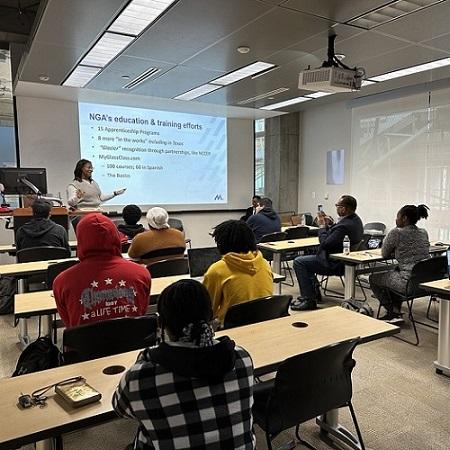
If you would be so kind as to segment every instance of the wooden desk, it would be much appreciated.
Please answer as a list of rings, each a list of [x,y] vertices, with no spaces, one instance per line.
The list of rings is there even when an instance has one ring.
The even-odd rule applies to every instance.
[[[448,376],[450,376],[450,280],[446,278],[447,279],[438,280],[421,284],[420,286],[427,292],[436,294],[440,298],[439,307],[438,349],[437,354],[437,359],[434,363],[436,369],[436,373],[441,374],[445,373]]]
[[[111,404],[112,395],[122,375],[104,375],[101,370],[112,365],[121,365],[127,368],[131,366],[139,353],[135,351],[13,378],[0,380],[0,408],[2,415],[0,430],[0,449],[9,449],[61,434],[102,423],[115,417]],[[239,345],[247,349],[252,356],[256,372],[260,373],[269,371],[287,357],[303,353],[316,348],[360,335],[365,342],[398,332],[398,328],[386,323],[337,307],[307,312],[303,314],[219,332],[216,336],[229,335]],[[65,408],[55,401],[54,394],[50,390],[46,407],[42,409],[35,407],[20,411],[16,405],[20,392],[29,393],[41,387],[78,375],[84,376],[89,384],[101,392],[103,396],[100,402],[72,410]],[[307,322],[309,326],[305,328],[293,328],[290,323],[297,321]]]
[[[273,271],[277,273],[281,273],[281,262],[282,254],[290,251],[294,251],[319,246],[319,241],[318,237],[311,237],[309,238],[305,238],[290,240],[286,240],[263,243],[258,244],[258,249],[263,250],[273,253]],[[281,283],[278,287],[277,293],[280,294],[281,292]]]
[[[330,255],[330,258],[341,261],[345,263],[345,273],[344,277],[345,281],[344,295],[347,300],[355,297],[355,281],[357,272],[361,273],[366,272],[371,272],[372,270],[368,269],[363,271],[356,268],[363,264],[379,262],[386,260],[381,254],[381,248],[379,249],[366,250],[351,252],[349,254],[339,253]],[[430,254],[438,254],[446,251],[447,248],[450,244],[437,245],[435,240],[430,243]]]
[[[17,251],[16,246],[12,244],[9,244],[5,245],[0,245],[0,254],[3,253],[8,253],[11,255],[15,255]],[[75,240],[73,241],[69,241],[69,245],[71,249],[72,250],[76,250],[77,246],[77,241]]]

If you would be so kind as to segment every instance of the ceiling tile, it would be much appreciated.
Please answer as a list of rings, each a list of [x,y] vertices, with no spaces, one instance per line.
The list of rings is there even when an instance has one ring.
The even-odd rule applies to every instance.
[[[446,34],[430,40],[421,42],[421,44],[424,44],[450,53],[450,33]]]

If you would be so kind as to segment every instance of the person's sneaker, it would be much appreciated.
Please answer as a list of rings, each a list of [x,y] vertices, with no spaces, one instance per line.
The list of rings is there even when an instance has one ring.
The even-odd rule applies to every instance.
[[[401,315],[394,315],[391,319],[386,321],[386,322],[391,324],[394,325],[399,325],[404,324],[405,321]]]
[[[290,305],[291,307],[294,306],[299,306],[304,300],[303,298],[299,297],[296,299],[291,301]]]
[[[317,306],[316,301],[307,299],[303,299],[303,300],[297,303],[298,302],[292,302],[290,306],[291,309],[295,311],[300,311],[313,310],[317,309]]]

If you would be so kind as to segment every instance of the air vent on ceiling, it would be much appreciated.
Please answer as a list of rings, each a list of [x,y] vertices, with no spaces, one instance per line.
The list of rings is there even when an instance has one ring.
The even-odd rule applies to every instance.
[[[289,88],[283,87],[272,91],[261,94],[257,96],[240,101],[236,104],[243,105],[248,104],[265,98],[274,96],[278,94],[286,91],[290,89]]]
[[[146,81],[150,78],[155,76],[155,75],[161,71],[161,69],[152,67],[148,69],[123,86],[124,89],[132,89],[142,83]]]

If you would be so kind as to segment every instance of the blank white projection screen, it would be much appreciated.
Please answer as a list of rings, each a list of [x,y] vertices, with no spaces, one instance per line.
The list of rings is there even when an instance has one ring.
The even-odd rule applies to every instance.
[[[103,192],[107,193],[126,187],[125,193],[109,201],[108,205],[122,205],[130,203],[145,205],[152,204],[161,204],[165,205],[226,204],[228,200],[227,183],[227,122],[225,118],[99,104],[79,103],[78,107],[79,115],[81,157],[92,161],[94,168],[93,178],[98,182]]]

